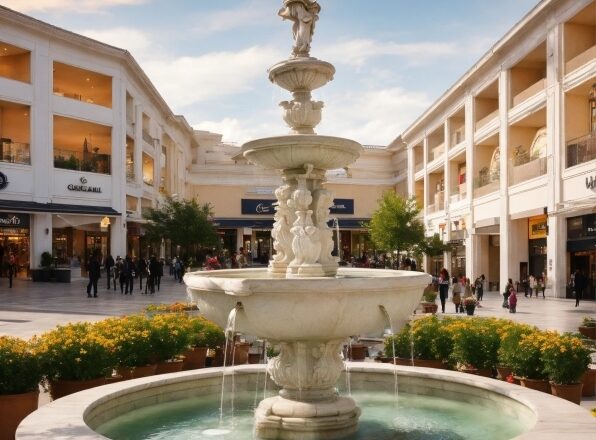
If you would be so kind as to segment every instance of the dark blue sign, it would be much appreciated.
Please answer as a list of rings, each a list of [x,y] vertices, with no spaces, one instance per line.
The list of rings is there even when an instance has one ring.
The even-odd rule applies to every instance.
[[[354,199],[334,199],[334,203],[330,210],[330,214],[354,214]]]
[[[261,199],[241,199],[241,213],[251,215],[265,215],[274,216],[275,210],[273,204],[277,202],[277,200]]]

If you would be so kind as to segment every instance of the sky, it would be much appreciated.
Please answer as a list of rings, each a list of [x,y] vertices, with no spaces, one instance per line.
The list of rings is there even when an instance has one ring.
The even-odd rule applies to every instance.
[[[270,83],[267,77],[267,68],[289,57],[293,43],[291,23],[276,16],[283,0],[0,0],[0,4],[54,25],[127,50],[133,55],[175,114],[182,114],[194,128],[223,134],[224,141],[242,143],[252,139],[283,134],[289,130],[283,121],[278,102],[292,99],[289,93]],[[313,99],[324,101],[323,120],[316,129],[317,133],[351,138],[363,144],[386,145],[394,139],[437,99],[540,0],[319,0],[321,10],[311,45],[311,56],[333,63],[336,69],[335,79],[323,88],[313,92]]]

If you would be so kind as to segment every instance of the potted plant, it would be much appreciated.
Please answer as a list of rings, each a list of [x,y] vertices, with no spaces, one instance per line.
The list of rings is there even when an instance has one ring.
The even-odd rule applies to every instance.
[[[178,371],[181,371],[183,366],[182,360],[177,358],[187,348],[189,339],[187,322],[188,318],[184,315],[177,313],[168,313],[153,316],[150,321],[150,336],[152,352],[157,362],[157,365],[155,374],[160,374]]]
[[[453,325],[453,329],[455,334],[453,351],[451,356],[453,361],[459,365],[459,369],[462,371],[487,377],[492,377],[494,369],[497,363],[497,353],[501,342],[496,329],[499,324],[499,320],[493,319],[484,319],[461,320],[461,322]]]
[[[591,350],[583,344],[580,338],[569,335],[560,335],[550,331],[549,337],[544,346],[542,354],[542,359],[544,366],[544,371],[550,380],[552,394],[575,403],[579,405],[581,400],[582,388],[581,378],[586,372],[591,361]]]
[[[348,358],[352,361],[364,361],[368,353],[368,347],[364,344],[360,343],[358,339],[354,340],[351,340],[347,347],[346,353]]]
[[[434,315],[432,315],[413,321],[412,326],[412,343],[413,361],[415,366],[435,368],[443,368],[443,360],[437,348],[436,338],[439,336],[442,326],[440,320]]]
[[[31,273],[32,281],[37,282],[50,282],[50,270],[53,260],[51,253],[46,251],[42,253],[40,260],[40,267],[36,269],[31,269]]]
[[[42,376],[38,360],[32,351],[29,343],[21,339],[7,336],[0,336],[0,438],[5,439],[14,438],[16,428],[24,418],[38,408],[39,384]]]
[[[184,364],[183,369],[186,370],[201,368],[205,367],[205,364],[209,348],[214,348],[225,342],[225,337],[222,330],[212,322],[202,317],[196,317],[188,320],[188,340],[189,348],[183,353],[184,359]]]
[[[507,321],[496,330],[500,339],[500,343],[497,355],[498,361],[496,368],[500,379],[504,381],[513,374],[513,357],[518,347],[518,345],[522,335],[530,333],[537,330],[536,328],[525,324],[519,324],[512,321]]]
[[[74,323],[63,326],[59,326],[55,329],[35,338],[33,342],[36,353],[39,357],[40,364],[52,398],[56,399],[81,390],[104,384],[107,376],[111,376],[112,371],[115,366],[114,345],[112,340],[95,331],[92,323]]]
[[[553,332],[547,332],[536,330],[526,334],[522,334],[519,341],[517,348],[511,355],[511,365],[513,369],[514,378],[520,381],[522,386],[538,390],[547,393],[551,393],[548,377],[544,370],[544,363],[542,355],[543,348]]]
[[[391,335],[385,338],[384,343],[384,351],[385,357],[382,361],[391,362],[397,365],[413,365],[412,358],[411,327],[407,323],[397,334]]]
[[[467,315],[471,316],[474,315],[475,309],[477,305],[478,301],[474,295],[470,296],[463,299],[463,306],[466,311]]]
[[[434,289],[434,287],[431,283],[423,292],[423,300],[421,303],[423,313],[436,313],[438,309],[438,305],[436,303],[437,293]]]
[[[579,332],[584,336],[593,340],[596,340],[596,320],[588,316],[583,318],[582,325],[578,327]]]

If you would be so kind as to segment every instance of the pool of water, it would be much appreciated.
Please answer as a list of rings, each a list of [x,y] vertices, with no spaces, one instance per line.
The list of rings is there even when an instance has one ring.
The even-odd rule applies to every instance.
[[[400,393],[398,397],[388,392],[377,392],[357,391],[351,394],[362,410],[358,432],[348,440],[463,440],[467,439],[500,440],[511,439],[526,430],[520,421],[500,413],[495,407],[485,407],[441,398]],[[198,397],[147,407],[124,414],[96,428],[97,432],[113,440],[139,440],[143,439],[160,440],[213,439],[238,440],[253,439],[253,410],[263,394],[257,399],[254,392],[239,392],[234,399],[226,401],[223,418],[220,422],[220,399],[215,395]]]

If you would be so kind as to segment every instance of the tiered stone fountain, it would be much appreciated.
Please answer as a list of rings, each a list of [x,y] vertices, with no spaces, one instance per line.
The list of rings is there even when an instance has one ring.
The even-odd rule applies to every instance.
[[[229,270],[191,273],[184,277],[189,294],[205,316],[225,327],[231,310],[236,310],[236,330],[273,341],[281,347],[280,355],[270,360],[268,368],[272,378],[282,388],[278,396],[261,401],[255,415],[256,436],[267,439],[319,439],[342,438],[356,431],[360,411],[352,398],[338,396],[335,385],[343,369],[341,350],[348,336],[366,333],[381,333],[387,325],[387,318],[396,323],[402,322],[416,306],[430,276],[421,273],[384,270],[338,269],[338,260],[331,255],[333,248],[332,231],[328,226],[329,210],[333,203],[333,193],[324,187],[326,170],[346,167],[356,161],[362,148],[360,144],[348,139],[315,134],[314,128],[321,121],[322,102],[312,100],[311,92],[332,80],[335,70],[331,64],[309,56],[310,44],[320,7],[315,0],[285,0],[279,16],[293,22],[294,45],[291,57],[269,68],[269,80],[292,93],[293,101],[281,101],[284,119],[291,129],[289,135],[259,139],[243,144],[242,153],[246,159],[259,167],[281,170],[283,183],[275,192],[277,199],[274,227],[272,233],[276,253],[266,269]]]

